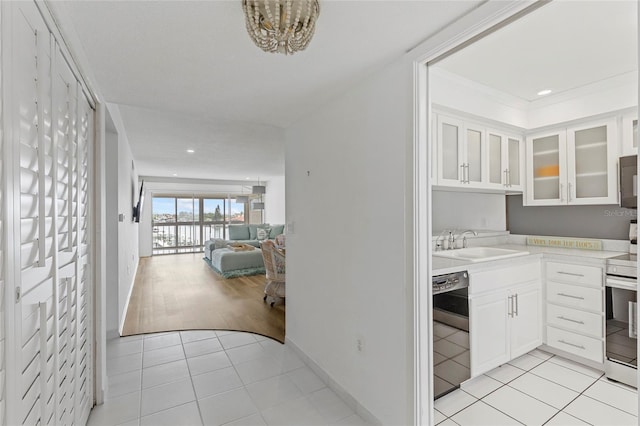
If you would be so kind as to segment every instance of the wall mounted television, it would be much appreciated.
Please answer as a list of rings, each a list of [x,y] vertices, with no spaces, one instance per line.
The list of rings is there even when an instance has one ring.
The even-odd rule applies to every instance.
[[[141,215],[144,202],[144,181],[142,181],[140,187],[139,195],[138,199],[137,204],[133,206],[133,221],[135,222],[139,222],[140,220]]]

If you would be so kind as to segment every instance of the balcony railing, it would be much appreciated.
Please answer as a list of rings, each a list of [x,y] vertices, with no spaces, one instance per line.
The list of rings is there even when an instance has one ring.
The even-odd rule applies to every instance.
[[[203,243],[208,240],[214,238],[220,238],[225,239],[228,234],[229,223],[206,223],[202,224],[196,223],[154,223],[152,226],[152,234],[153,254],[169,254],[199,252],[203,252]]]

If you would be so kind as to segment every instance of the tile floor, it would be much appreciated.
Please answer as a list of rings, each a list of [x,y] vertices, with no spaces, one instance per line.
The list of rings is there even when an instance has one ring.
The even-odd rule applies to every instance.
[[[291,349],[270,339],[250,333],[200,330],[153,334],[120,338],[109,341],[107,347],[108,389],[104,405],[95,407],[90,416],[88,425],[141,425],[236,425],[366,425],[363,420],[313,373]]]
[[[435,401],[435,423],[443,426],[462,425],[577,425],[638,425],[638,412],[637,391],[627,386],[606,380],[601,372],[563,358],[539,350],[535,350],[463,384],[461,388]]]

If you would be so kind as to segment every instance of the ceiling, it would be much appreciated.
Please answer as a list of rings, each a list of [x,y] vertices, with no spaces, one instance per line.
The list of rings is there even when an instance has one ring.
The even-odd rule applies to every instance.
[[[80,41],[98,89],[106,101],[120,105],[124,123],[139,173],[143,175],[219,179],[230,179],[281,176],[284,172],[284,147],[281,130],[314,111],[363,77],[395,59],[451,22],[478,6],[483,1],[339,1],[321,0],[321,11],[315,35],[307,50],[291,56],[265,53],[253,45],[246,31],[240,0],[228,1],[82,1],[52,2],[58,14],[63,14],[72,27],[62,29],[74,32],[74,38]],[[195,155],[183,155],[187,147],[195,150]]]
[[[495,32],[440,62],[436,66],[468,79],[531,102],[541,98],[537,93],[544,89],[549,89],[558,94],[604,80],[636,71],[638,62],[637,1],[558,1],[550,3],[509,25]]]

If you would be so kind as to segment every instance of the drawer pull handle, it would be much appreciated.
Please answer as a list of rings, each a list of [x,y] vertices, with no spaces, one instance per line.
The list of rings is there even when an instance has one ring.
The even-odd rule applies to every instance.
[[[582,274],[566,272],[562,271],[558,271],[557,273],[559,274],[572,276],[579,277],[584,277],[584,275]]]
[[[559,340],[559,343],[561,343],[574,347],[584,350],[586,349],[585,347],[581,345],[577,345],[572,343],[567,342],[563,340]]]
[[[559,316],[556,318],[563,320],[575,323],[584,325],[584,322],[579,320],[576,320],[564,317],[565,316]]]
[[[584,300],[584,297],[571,295],[563,293],[557,293],[558,296],[566,297],[580,300]]]

